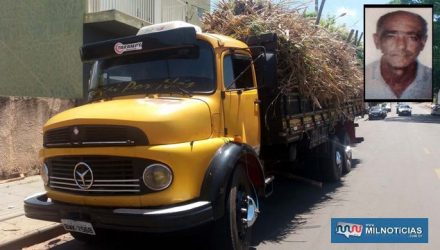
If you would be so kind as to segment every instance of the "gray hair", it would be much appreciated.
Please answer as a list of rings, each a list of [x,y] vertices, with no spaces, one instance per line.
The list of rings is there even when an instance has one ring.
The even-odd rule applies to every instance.
[[[428,29],[426,20],[421,16],[415,13],[406,11],[398,10],[399,11],[390,12],[380,17],[378,21],[377,20],[376,32],[378,32],[383,25],[386,20],[387,19],[391,17],[396,15],[403,14],[411,15],[417,18],[421,24],[422,26],[422,34],[421,34],[423,37],[427,35],[427,31]]]

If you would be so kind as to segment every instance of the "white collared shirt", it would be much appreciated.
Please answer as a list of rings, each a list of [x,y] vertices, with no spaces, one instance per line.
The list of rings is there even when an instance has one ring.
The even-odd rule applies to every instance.
[[[406,88],[399,98],[395,94],[390,87],[385,81],[382,76],[380,70],[380,61],[376,61],[366,66],[365,74],[365,99],[384,99],[389,100],[394,99],[432,99],[432,69],[418,62],[417,63],[417,68],[416,77],[414,81]]]

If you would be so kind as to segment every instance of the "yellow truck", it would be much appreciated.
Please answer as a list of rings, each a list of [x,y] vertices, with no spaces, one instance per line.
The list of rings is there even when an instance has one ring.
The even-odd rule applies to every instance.
[[[44,148],[39,152],[42,165],[41,174],[46,190],[24,200],[25,215],[30,218],[60,222],[77,240],[90,241],[110,230],[126,230],[157,233],[184,230],[209,224],[221,249],[246,249],[250,244],[252,227],[257,219],[261,200],[272,192],[272,185],[279,161],[288,162],[294,168],[309,152],[325,158],[320,174],[324,180],[337,181],[351,169],[351,150],[349,145],[356,139],[354,118],[364,112],[362,98],[339,105],[314,109],[311,101],[302,97],[296,90],[281,91],[276,74],[277,67],[276,34],[267,34],[250,38],[243,42],[223,35],[202,33],[199,27],[184,23],[170,22],[144,27],[134,36],[85,45],[80,49],[83,62],[93,62],[89,84],[87,104],[65,111],[51,118],[44,126]]]

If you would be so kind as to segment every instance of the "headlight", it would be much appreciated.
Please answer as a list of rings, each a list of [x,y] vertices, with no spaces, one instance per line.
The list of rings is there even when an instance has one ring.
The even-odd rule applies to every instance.
[[[41,177],[44,183],[44,185],[48,185],[49,179],[49,171],[47,165],[44,163],[41,170]]]
[[[147,166],[143,173],[143,180],[145,185],[150,189],[155,191],[159,191],[165,189],[170,186],[171,182],[172,182],[173,176],[171,170],[166,166],[162,164],[154,164]]]

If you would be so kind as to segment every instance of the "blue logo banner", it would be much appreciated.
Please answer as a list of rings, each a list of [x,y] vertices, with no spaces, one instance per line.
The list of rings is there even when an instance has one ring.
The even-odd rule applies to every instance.
[[[428,218],[331,218],[331,243],[428,243]]]

